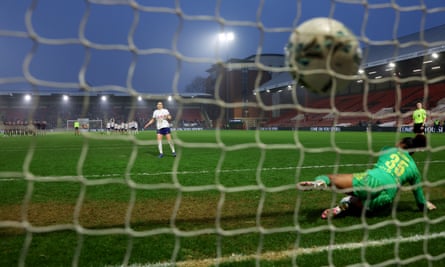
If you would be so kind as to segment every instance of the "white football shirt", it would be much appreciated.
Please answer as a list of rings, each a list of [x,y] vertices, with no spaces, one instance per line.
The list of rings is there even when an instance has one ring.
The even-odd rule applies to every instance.
[[[170,125],[167,119],[167,116],[170,115],[169,111],[166,109],[158,109],[153,112],[153,117],[156,121],[156,126],[158,130],[164,128],[170,127]]]

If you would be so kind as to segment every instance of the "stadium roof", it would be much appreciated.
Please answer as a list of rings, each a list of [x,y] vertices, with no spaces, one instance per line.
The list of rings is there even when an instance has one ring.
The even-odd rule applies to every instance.
[[[126,93],[119,92],[113,91],[106,91],[90,92],[88,93],[84,91],[74,91],[58,90],[54,89],[50,90],[45,90],[37,91],[33,92],[28,89],[18,90],[17,89],[5,91],[0,89],[0,95],[10,95],[8,96],[17,95],[22,95],[27,94],[45,96],[59,95],[80,96],[104,96],[102,95],[110,96],[127,97],[131,97],[131,95]],[[177,94],[182,98],[210,98],[213,96],[207,93],[189,92]],[[142,97],[154,100],[166,99],[170,97],[174,96],[174,94],[148,94],[145,93],[141,94]]]
[[[291,76],[288,72],[282,72],[277,74],[276,74],[272,79],[265,83],[260,86],[256,91],[260,91],[260,92],[269,90],[277,88],[285,87],[294,83],[295,83]]]
[[[404,60],[422,57],[434,53],[434,52],[439,53],[445,51],[445,42],[444,38],[445,34],[445,25],[438,26],[428,29],[423,32],[419,32],[401,37],[394,41],[376,42],[372,42],[371,45],[363,49],[363,51],[365,62],[363,62],[361,68],[364,69],[371,67],[387,64],[391,62],[396,62]],[[284,87],[294,83],[294,82],[291,76],[288,72],[283,72],[277,74],[269,81],[260,86],[257,90],[261,92],[273,89]]]
[[[401,37],[394,41],[390,41],[380,44],[375,44],[365,48],[364,53],[366,57],[366,61],[363,65],[364,68],[380,65],[388,63],[424,56],[435,52],[439,53],[445,51],[445,42],[444,38],[445,34],[445,25],[438,26],[428,29],[423,32],[419,32]]]

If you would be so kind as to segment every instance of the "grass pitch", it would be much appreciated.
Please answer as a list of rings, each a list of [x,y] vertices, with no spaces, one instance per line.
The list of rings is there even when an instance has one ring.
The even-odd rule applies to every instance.
[[[154,266],[158,263],[174,262],[182,266],[205,266],[217,264],[213,259],[220,258],[219,266],[252,266],[257,262],[264,266],[309,266],[332,265],[341,266],[361,263],[376,264],[384,262],[409,266],[444,266],[445,237],[444,232],[445,188],[443,166],[445,162],[445,134],[428,134],[429,146],[427,150],[414,155],[425,181],[424,192],[438,209],[427,214],[418,211],[411,193],[404,187],[393,210],[370,217],[351,216],[328,221],[320,219],[321,210],[334,205],[343,195],[331,192],[297,192],[295,182],[311,179],[319,174],[360,172],[372,166],[381,147],[395,144],[396,140],[411,134],[349,132],[327,133],[280,131],[221,131],[177,132],[173,134],[178,156],[172,158],[168,145],[164,145],[165,158],[159,159],[154,131],[146,131],[134,136],[89,133],[79,137],[69,133],[52,133],[42,136],[1,137],[0,145],[0,266],[26,265],[31,266],[116,266],[121,265]]]

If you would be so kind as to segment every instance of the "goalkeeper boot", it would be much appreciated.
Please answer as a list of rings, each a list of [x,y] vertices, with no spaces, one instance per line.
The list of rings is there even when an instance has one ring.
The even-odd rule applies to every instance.
[[[327,219],[329,217],[335,218],[341,214],[343,210],[338,206],[335,207],[330,209],[325,209],[321,215],[322,220],[323,219]]]
[[[158,155],[158,158],[163,158],[164,155],[161,153]]]
[[[324,181],[318,180],[316,181],[304,181],[297,184],[297,189],[298,189],[302,191],[321,190],[325,190],[329,187],[327,185]]]
[[[322,213],[321,218],[323,219],[327,219],[328,217],[332,217],[334,218],[341,214],[345,214],[348,210],[350,210],[351,203],[354,197],[355,199],[356,197],[351,196],[347,196],[343,198],[342,198],[338,206],[335,207],[331,209],[327,209]]]

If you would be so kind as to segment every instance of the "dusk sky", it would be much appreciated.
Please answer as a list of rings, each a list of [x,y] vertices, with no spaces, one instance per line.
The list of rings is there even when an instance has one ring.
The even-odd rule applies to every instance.
[[[361,1],[295,0],[145,0],[136,1],[122,0],[35,0],[0,0],[0,92],[31,89],[31,84],[25,78],[36,84],[45,83],[34,88],[68,92],[78,90],[79,76],[84,76],[90,85],[96,86],[131,88],[142,93],[170,93],[176,90],[180,92],[197,76],[205,77],[207,69],[218,60],[230,58],[243,58],[260,53],[274,53],[281,54],[293,27],[310,18],[330,16],[342,22],[358,36],[363,45],[378,41],[390,40],[436,26],[445,24],[445,3],[438,0],[369,0],[366,7]],[[236,38],[231,42],[223,44],[217,42],[217,33],[224,31],[233,31]],[[28,26],[25,15],[28,11],[30,22]],[[137,50],[130,51],[130,44],[134,45]],[[137,3],[137,8],[130,6],[130,2]],[[32,39],[30,34],[35,34],[36,38]],[[175,84],[175,73],[178,80]]]

